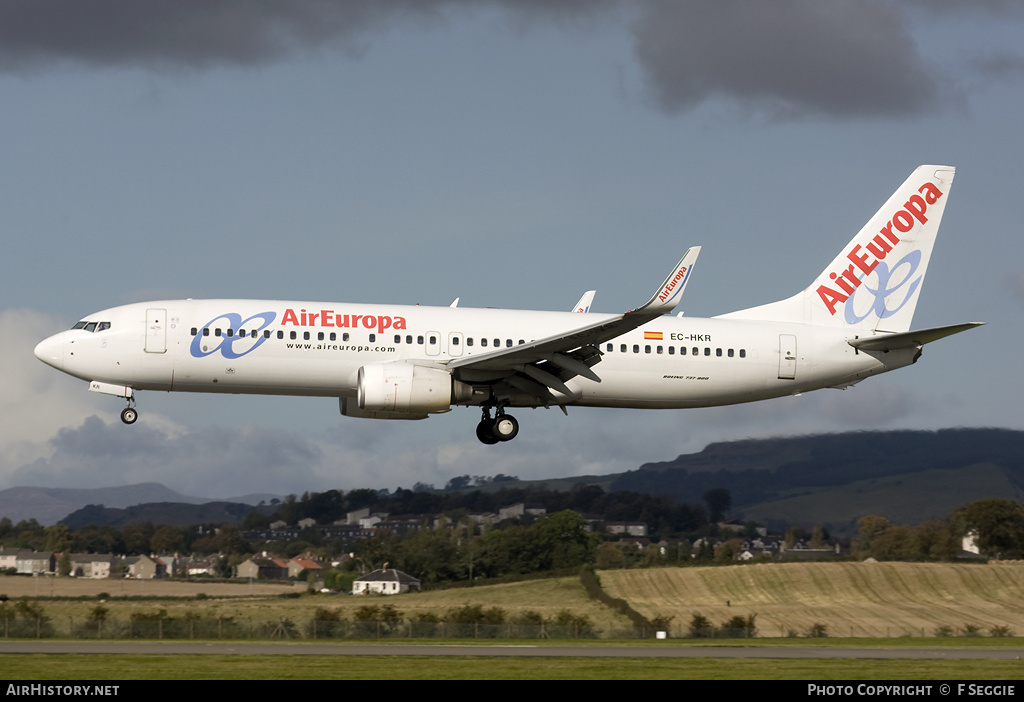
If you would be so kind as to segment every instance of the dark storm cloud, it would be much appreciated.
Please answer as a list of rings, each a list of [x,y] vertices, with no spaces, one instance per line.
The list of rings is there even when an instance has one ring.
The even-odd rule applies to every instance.
[[[535,0],[281,0],[266,2],[247,0],[79,0],[68,2],[50,0],[0,0],[0,70],[19,71],[65,62],[99,65],[204,68],[219,65],[255,65],[275,61],[297,52],[329,46],[357,55],[365,49],[365,33],[391,20],[408,19],[423,21],[438,20],[449,8],[504,7],[518,18],[562,22],[595,14],[610,3],[579,0],[552,3]]]
[[[776,0],[772,2],[750,2],[746,0],[655,0],[634,26],[635,52],[644,69],[650,90],[659,107],[668,112],[684,111],[712,98],[726,96],[745,106],[789,114],[821,114],[837,117],[915,114],[934,104],[941,86],[918,53],[903,16],[891,3],[869,1]]]
[[[282,2],[253,2],[249,0],[77,0],[68,3],[49,0],[3,0],[0,4],[0,67],[6,70],[19,70],[64,61],[101,65],[183,66],[197,68],[223,64],[255,64],[276,60],[300,48],[316,48],[332,41],[354,50],[358,46],[351,42],[358,33],[372,26],[397,6],[418,7],[417,13],[429,12],[436,2],[328,2],[324,0],[290,0]]]
[[[403,23],[439,26],[455,14],[498,8],[510,24],[524,29],[545,23],[584,31],[595,28],[599,19],[622,25],[632,16],[633,49],[654,104],[667,113],[685,112],[705,102],[723,98],[749,110],[763,110],[777,117],[812,115],[836,118],[919,115],[952,94],[949,64],[941,72],[933,70],[916,45],[910,28],[924,19],[952,22],[967,16],[986,22],[1021,18],[1020,3],[990,0],[975,3],[872,0],[640,0],[633,2],[605,0],[282,0],[267,3],[248,0],[87,0],[0,0],[0,72],[25,72],[62,64],[166,69],[261,65],[326,47],[356,57],[372,46],[373,32]],[[1002,56],[978,68],[987,80],[1017,75],[1020,56]]]

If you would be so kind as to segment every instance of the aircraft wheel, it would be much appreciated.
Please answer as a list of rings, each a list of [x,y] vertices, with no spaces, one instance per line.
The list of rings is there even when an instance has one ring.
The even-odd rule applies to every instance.
[[[476,430],[477,438],[483,443],[489,445],[495,444],[500,440],[495,436],[494,429],[494,420],[489,419],[485,419],[478,424]]]
[[[512,415],[500,415],[494,419],[492,431],[495,437],[500,441],[509,441],[516,437],[519,431],[519,423]]]
[[[120,415],[122,422],[128,425],[135,423],[138,418],[138,412],[133,408],[124,408]]]

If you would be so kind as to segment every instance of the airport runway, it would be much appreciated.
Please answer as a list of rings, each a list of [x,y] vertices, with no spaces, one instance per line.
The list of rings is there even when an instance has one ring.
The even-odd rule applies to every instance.
[[[0,641],[0,653],[89,654],[159,654],[361,656],[554,657],[671,658],[686,658],[839,659],[1002,660],[1024,660],[1024,648],[847,648],[800,646],[699,646],[664,644],[633,646],[609,644],[582,645],[416,644],[236,643],[88,642]]]

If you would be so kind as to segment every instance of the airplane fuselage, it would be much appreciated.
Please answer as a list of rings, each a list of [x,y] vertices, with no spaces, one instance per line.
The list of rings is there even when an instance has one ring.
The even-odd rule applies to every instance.
[[[78,378],[142,390],[318,396],[355,398],[360,367],[402,361],[445,369],[450,362],[568,332],[579,326],[581,315],[566,312],[245,300],[169,300],[120,306],[90,315],[83,321],[96,327],[67,330],[51,338],[44,354],[49,363]],[[665,316],[599,345],[602,361],[594,368],[601,382],[578,376],[565,383],[573,394],[557,393],[559,404],[609,407],[686,408],[733,404],[795,394],[823,387],[840,386],[914,362],[918,349],[880,354],[856,350],[847,342],[856,336],[850,330],[806,325]],[[508,406],[538,406],[537,399],[509,398]],[[454,370],[453,377],[472,386],[473,372]],[[452,404],[479,404],[471,399],[453,398]],[[590,313],[592,320],[615,317]]]

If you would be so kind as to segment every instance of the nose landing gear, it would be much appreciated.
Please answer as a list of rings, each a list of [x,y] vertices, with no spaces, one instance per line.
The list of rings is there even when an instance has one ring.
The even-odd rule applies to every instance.
[[[134,407],[135,403],[134,390],[131,386],[117,385],[94,380],[90,382],[89,391],[105,394],[112,395],[124,398],[126,402],[126,406],[120,415],[122,422],[128,425],[134,424],[138,418],[138,412]]]
[[[127,399],[128,406],[124,409],[122,411],[120,415],[121,421],[127,425],[134,424],[138,418],[138,412],[133,406],[133,396]]]
[[[494,419],[490,417],[490,406],[484,405],[482,410],[483,416],[476,428],[476,436],[482,443],[490,445],[510,440],[516,437],[519,431],[519,422],[511,415],[505,414],[503,406],[498,405]]]

